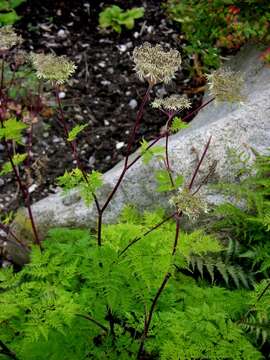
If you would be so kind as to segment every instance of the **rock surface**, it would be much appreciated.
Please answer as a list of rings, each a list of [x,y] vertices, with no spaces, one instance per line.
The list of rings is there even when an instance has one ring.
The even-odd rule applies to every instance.
[[[259,58],[260,52],[252,45],[241,50],[236,57],[230,60],[226,66],[243,73],[246,83],[247,98],[244,105],[232,105],[212,103],[200,112],[191,123],[189,127],[170,137],[169,150],[173,172],[183,175],[188,182],[207,141],[212,136],[210,147],[206,159],[199,173],[199,178],[205,175],[211,166],[216,163],[215,175],[210,178],[210,183],[229,181],[235,181],[237,177],[237,171],[229,153],[229,149],[234,149],[239,152],[243,151],[253,157],[253,150],[264,153],[270,146],[270,69],[263,65]],[[168,199],[165,194],[160,194],[155,190],[156,182],[154,173],[156,169],[162,168],[162,163],[153,160],[147,167],[139,160],[133,167],[129,169],[123,182],[104,215],[104,222],[109,223],[116,220],[123,207],[127,204],[134,204],[139,210],[152,209],[160,206],[169,208]],[[96,223],[96,211],[94,206],[87,208],[76,191],[65,197],[60,194],[52,195],[34,204],[33,210],[38,227],[44,236],[48,228],[57,226],[80,227],[94,227]],[[101,205],[121,174],[122,165],[121,163],[103,175],[105,184],[100,195]],[[202,187],[201,192],[209,203],[217,203],[221,201],[221,196],[208,185]],[[159,146],[165,143],[160,141]]]

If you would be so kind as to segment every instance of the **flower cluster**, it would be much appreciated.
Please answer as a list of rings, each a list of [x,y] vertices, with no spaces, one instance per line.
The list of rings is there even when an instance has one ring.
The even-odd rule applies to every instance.
[[[74,63],[64,56],[57,56],[53,54],[31,54],[31,60],[34,67],[36,71],[38,79],[42,79],[47,80],[57,85],[62,84],[68,80],[70,76],[74,73],[77,67]]]
[[[177,208],[177,210],[179,213],[181,212],[192,220],[196,220],[200,215],[202,213],[207,213],[209,210],[207,205],[197,194],[196,196],[191,193],[188,189],[184,188],[185,189],[179,189],[178,193],[169,200],[169,203]]]
[[[2,51],[6,51],[12,48],[13,46],[18,45],[22,43],[22,39],[21,36],[17,35],[12,26],[5,26],[0,28],[0,50]]]
[[[161,45],[157,45],[153,46],[150,43],[146,42],[140,46],[135,48],[133,52],[133,57],[135,64],[135,69],[140,79],[148,81],[150,85],[154,85],[160,82],[168,83],[174,76],[176,71],[180,68],[181,62],[181,57],[180,53],[176,50],[171,50],[165,51]]]
[[[156,108],[161,109],[165,111],[172,111],[176,112],[181,111],[185,109],[189,109],[191,107],[191,103],[187,97],[175,94],[168,97],[166,97],[162,99],[155,99],[151,104],[153,108]]]
[[[210,94],[215,97],[216,101],[223,102],[244,102],[244,97],[242,92],[243,90],[243,86],[244,80],[239,72],[234,72],[228,69],[218,69],[207,76]]]

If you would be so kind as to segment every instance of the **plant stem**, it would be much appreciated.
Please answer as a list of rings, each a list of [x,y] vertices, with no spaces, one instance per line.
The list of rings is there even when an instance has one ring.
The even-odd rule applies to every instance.
[[[107,333],[110,331],[102,324],[101,323],[90,316],[89,315],[77,314],[76,315],[76,316],[81,317],[89,321],[90,321],[99,327]]]
[[[190,182],[188,186],[188,189],[191,190],[195,180],[197,176],[202,163],[206,155],[209,148],[212,137],[213,136],[210,136],[208,141],[206,145],[205,146],[203,153],[196,167]]]
[[[186,121],[187,120],[192,116],[198,112],[209,104],[215,100],[215,97],[214,97],[210,99],[209,100],[202,104],[191,112],[186,115],[182,120],[182,121]]]
[[[158,300],[163,291],[171,276],[171,272],[167,272],[164,277],[162,282],[152,302],[150,309],[149,314],[145,319],[144,331],[142,336],[140,345],[137,357],[138,360],[140,359],[144,350],[144,344],[146,340],[150,326],[154,311]],[[174,215],[176,222],[175,237],[172,252],[172,257],[174,257],[176,253],[178,245],[180,232],[180,219],[182,215],[181,211],[178,215],[177,211]],[[202,155],[195,169],[191,180],[187,189],[191,190],[192,187],[201,165],[204,159],[209,148],[210,143],[211,139],[211,135],[205,147]],[[270,288],[270,283],[269,286]]]
[[[171,274],[169,271],[165,276],[160,287],[159,288],[152,302],[148,317],[147,318],[145,322],[144,330],[143,334],[141,338],[141,341],[137,357],[137,359],[140,359],[143,351],[144,349],[144,344],[147,337],[153,314],[158,300],[171,276]]]
[[[175,216],[176,220],[176,224],[175,239],[173,246],[172,255],[173,256],[175,255],[178,245],[180,230],[180,219],[182,215],[182,211],[179,215],[177,213]]]
[[[77,145],[75,140],[71,141],[72,142],[67,141],[69,134],[69,132],[66,121],[65,122],[64,114],[59,93],[59,89],[60,88],[56,87],[55,92],[59,110],[60,112],[60,120],[63,126],[66,139],[67,143],[68,142],[72,152],[73,159],[75,160],[78,167],[81,171],[83,176],[86,183],[89,184],[89,179],[88,181],[87,175],[80,161],[78,154]],[[100,214],[100,210],[101,211],[99,202],[95,193],[91,192],[94,199],[98,214]]]
[[[4,56],[3,56],[1,64],[1,76],[0,85],[1,91],[3,90],[4,82],[4,62],[5,64]]]
[[[8,144],[6,140],[4,140],[4,142],[8,157],[14,173],[17,181],[19,185],[20,190],[23,197],[26,208],[27,208],[30,221],[35,240],[35,242],[41,249],[41,242],[39,238],[34,219],[31,207],[30,200],[30,195],[27,187],[23,185],[22,181],[19,174],[18,170],[13,161],[13,159],[10,153]]]
[[[124,166],[122,171],[114,187],[108,196],[103,206],[102,206],[98,215],[97,237],[98,245],[101,246],[102,238],[102,230],[103,214],[106,209],[117,191],[128,169],[129,169],[128,162],[132,146],[135,140],[136,133],[140,125],[144,110],[146,104],[149,99],[150,92],[153,86],[149,85],[141,103],[139,110],[136,117],[135,124],[134,126],[128,142],[127,151],[124,162]]]
[[[193,115],[205,107],[212,102],[215,98],[211,98],[211,99],[201,105],[195,109],[190,113],[185,116],[182,120],[182,121],[186,121],[187,120]],[[166,133],[161,135],[160,135],[155,139],[149,145],[146,149],[146,151],[153,147],[159,140],[163,139],[166,135]],[[128,169],[134,165],[142,156],[142,154],[140,154],[134,158],[129,164],[127,168]]]
[[[163,220],[159,223],[157,224],[147,231],[141,236],[132,240],[119,254],[118,257],[122,256],[129,248],[140,240],[144,237],[158,228],[171,219],[176,215],[176,212],[175,212]]]
[[[26,245],[22,243],[22,241],[14,234],[15,233],[11,231],[10,228],[1,223],[0,224],[0,230],[1,230],[6,233],[7,236],[10,235],[14,238],[16,242],[24,248],[24,250],[29,251],[29,250],[26,246]],[[12,242],[11,240],[7,239],[5,239],[5,241],[9,241]]]
[[[19,360],[14,352],[12,351],[0,340],[0,346],[2,349],[1,351],[0,349],[0,353],[1,353],[9,357],[14,360]]]

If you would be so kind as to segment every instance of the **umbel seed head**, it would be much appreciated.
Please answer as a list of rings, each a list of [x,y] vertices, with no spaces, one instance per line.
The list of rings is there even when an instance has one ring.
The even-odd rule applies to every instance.
[[[168,97],[166,97],[162,99],[155,99],[151,104],[153,108],[157,108],[166,111],[176,111],[174,112],[185,110],[183,109],[188,109],[191,107],[191,103],[187,97],[175,94]]]
[[[161,45],[157,45],[153,46],[150,43],[146,42],[140,46],[135,48],[133,52],[133,59],[135,63],[135,69],[140,79],[148,81],[150,85],[154,85],[161,82],[168,83],[174,76],[176,71],[180,68],[181,62],[181,57],[180,53],[176,50],[164,50]]]
[[[169,203],[177,208],[178,212],[182,212],[184,215],[188,216],[190,220],[195,220],[203,213],[207,213],[209,210],[207,204],[202,198],[197,195],[192,195],[190,191],[188,189],[184,188],[185,189],[179,189],[178,193],[169,200]]]
[[[229,69],[218,69],[207,76],[210,94],[215,97],[216,101],[221,102],[232,102],[230,103],[239,102],[244,102],[243,88],[244,80],[242,76],[239,72],[234,72]]]
[[[14,46],[18,45],[22,43],[22,37],[18,35],[17,35],[12,26],[5,26],[0,28],[0,50],[2,51],[6,51],[10,49]]]
[[[31,54],[31,60],[34,68],[35,68],[38,78],[41,79],[47,80],[53,83],[58,85],[62,84],[68,80],[70,76],[74,73],[77,67],[74,63],[65,56],[57,56],[53,54]]]

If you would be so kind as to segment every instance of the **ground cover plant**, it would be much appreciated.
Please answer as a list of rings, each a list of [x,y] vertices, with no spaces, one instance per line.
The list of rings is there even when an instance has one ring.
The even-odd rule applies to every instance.
[[[17,67],[13,68],[14,79],[5,77],[5,64],[9,61],[10,50],[21,41],[11,28],[5,28],[2,33],[1,122],[0,137],[9,159],[2,168],[2,173],[14,171],[28,213],[34,244],[29,247],[31,261],[16,274],[11,267],[0,271],[1,296],[0,301],[0,357],[16,359],[125,359],[129,358],[140,359],[263,359],[265,347],[269,346],[269,292],[267,250],[264,258],[255,258],[254,273],[246,274],[250,261],[234,262],[228,247],[226,242],[220,242],[217,235],[202,228],[187,234],[180,225],[183,217],[195,222],[200,214],[209,212],[208,206],[199,195],[199,190],[209,177],[210,172],[195,186],[200,168],[211,145],[211,137],[207,139],[190,180],[172,172],[168,150],[170,134],[181,130],[191,113],[181,119],[181,110],[191,108],[188,97],[177,95],[150,100],[151,89],[161,82],[168,83],[181,66],[181,54],[175,50],[165,50],[159,45],[144,44],[134,49],[133,58],[137,74],[147,85],[129,140],[123,167],[118,180],[103,204],[99,201],[98,191],[102,186],[102,175],[96,171],[86,172],[77,153],[77,137],[84,129],[85,125],[68,126],[61,102],[60,87],[76,70],[76,65],[65,57],[33,53],[27,56],[41,83],[46,82],[58,104],[58,114],[64,136],[76,166],[72,171],[67,171],[57,180],[66,192],[78,186],[87,204],[94,202],[98,215],[97,228],[84,230],[72,229],[53,229],[45,241],[41,241],[31,209],[29,188],[22,175],[20,165],[31,161],[31,136],[36,117],[43,104],[39,85],[34,104],[26,121],[22,114],[10,108],[10,89],[16,81]],[[163,169],[156,172],[157,190],[169,194],[172,211],[167,215],[161,210],[151,213],[140,214],[130,206],[125,209],[118,224],[104,226],[103,215],[131,166],[141,158],[146,163],[152,160],[163,162]],[[249,231],[242,237],[233,221],[239,209],[230,207],[231,217],[224,218],[231,226],[225,230],[233,237],[234,243],[241,242],[245,252],[241,258],[252,258],[247,252],[252,249],[256,255],[266,243],[269,232],[269,156],[258,157],[256,164],[258,170],[255,176],[251,175],[237,190],[245,193],[249,206],[238,218],[247,223]],[[142,141],[140,155],[130,159],[131,147],[142,121],[144,109],[149,103],[168,117],[164,132],[151,142]],[[219,70],[208,76],[212,97],[194,112],[214,101],[241,102],[241,79],[228,70]],[[20,241],[5,223],[1,223],[1,229],[9,233],[11,241]],[[155,146],[161,138],[165,138],[165,147]],[[254,232],[257,227],[259,236],[253,243]],[[217,230],[223,227],[222,219],[216,225]],[[228,211],[228,205],[218,210]],[[25,134],[27,139],[26,148],[23,139]]]
[[[128,29],[133,29],[135,20],[141,18],[144,14],[144,7],[138,8],[133,8],[125,11],[120,7],[116,5],[111,5],[113,6],[107,7],[99,13],[99,23],[101,28],[111,28],[120,34],[122,30],[122,25]]]
[[[270,5],[268,1],[259,1],[255,0],[245,1],[232,0],[226,1],[219,0],[211,1],[206,0],[204,1],[189,1],[169,0],[165,5],[169,15],[174,21],[179,23],[187,41],[187,45],[184,49],[190,54],[195,55],[197,62],[202,64],[202,71],[206,71],[211,67],[217,68],[220,64],[221,59],[220,57],[224,50],[231,51],[237,49],[249,40],[269,41],[269,33]]]
[[[1,0],[0,3],[0,25],[11,25],[13,24],[20,19],[15,9],[24,2],[26,1],[24,0]]]

